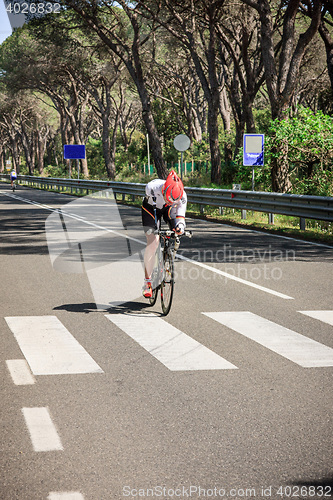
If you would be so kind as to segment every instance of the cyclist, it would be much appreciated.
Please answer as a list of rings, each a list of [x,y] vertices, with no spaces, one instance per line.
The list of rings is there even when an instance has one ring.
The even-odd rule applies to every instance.
[[[152,297],[152,291],[151,276],[154,268],[155,254],[159,244],[159,236],[154,234],[154,230],[159,226],[162,217],[172,230],[180,235],[184,233],[185,227],[185,216],[187,204],[187,196],[182,181],[173,169],[165,180],[161,179],[155,179],[149,182],[146,186],[146,195],[143,201],[142,208],[142,221],[147,241],[144,258],[145,272],[145,280],[142,292],[144,297],[148,298]]]
[[[16,179],[17,179],[17,175],[15,170],[13,169],[11,172],[10,176],[11,184],[12,189],[14,190],[15,188],[14,184]]]

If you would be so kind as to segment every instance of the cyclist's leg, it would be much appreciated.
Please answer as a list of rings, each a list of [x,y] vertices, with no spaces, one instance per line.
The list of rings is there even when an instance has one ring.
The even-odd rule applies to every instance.
[[[159,237],[153,233],[151,234],[147,234],[146,232],[147,245],[145,251],[144,257],[145,273],[145,277],[146,279],[150,279],[154,268],[155,260],[155,255],[159,245]]]
[[[142,206],[142,222],[144,230],[146,236],[147,244],[145,251],[144,257],[145,271],[145,279],[148,280],[150,279],[154,268],[155,260],[155,254],[159,244],[159,236],[154,234],[155,226],[155,218],[154,207],[148,204],[146,200],[144,200]]]

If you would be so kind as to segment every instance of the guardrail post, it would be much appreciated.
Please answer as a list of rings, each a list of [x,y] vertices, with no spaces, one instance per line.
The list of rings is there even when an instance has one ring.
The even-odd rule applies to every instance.
[[[223,207],[219,207],[219,215],[222,215],[223,217],[224,213],[224,208]]]
[[[274,224],[274,214],[270,213],[268,215],[268,223],[270,224]]]
[[[305,230],[306,228],[306,219],[302,217],[300,219],[300,228],[301,230]]]
[[[247,215],[246,210],[242,209],[241,212],[241,217],[242,219],[246,219]]]

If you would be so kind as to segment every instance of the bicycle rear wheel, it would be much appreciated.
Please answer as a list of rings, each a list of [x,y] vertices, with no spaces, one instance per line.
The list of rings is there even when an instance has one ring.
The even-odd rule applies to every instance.
[[[174,264],[173,257],[171,252],[166,252],[164,255],[164,275],[163,280],[161,284],[161,303],[163,315],[167,315],[170,311],[172,302],[174,286]]]

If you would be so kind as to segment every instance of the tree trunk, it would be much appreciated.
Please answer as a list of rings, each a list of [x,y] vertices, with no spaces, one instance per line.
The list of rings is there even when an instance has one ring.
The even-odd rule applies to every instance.
[[[58,110],[60,117],[60,127],[62,143],[62,146],[70,144],[69,130],[68,123],[68,116],[67,118],[63,109],[63,106],[58,106]],[[69,160],[64,160],[66,167],[67,172],[68,170],[69,179],[71,176],[71,161]],[[55,159],[56,157],[56,151],[55,153]]]
[[[284,16],[282,43],[279,68],[276,63],[274,49],[272,13],[268,0],[260,0],[256,6],[260,16],[261,30],[261,46],[265,72],[266,84],[271,105],[272,118],[281,120],[286,118],[286,111],[290,105],[298,80],[300,66],[306,49],[318,30],[320,24],[322,1],[318,0],[314,3],[312,11],[311,22],[305,32],[300,35],[297,44],[295,40],[295,21],[300,2],[296,0],[289,0]],[[272,185],[273,191],[285,192],[289,191],[291,187],[288,164],[288,144],[283,140],[279,145],[280,149],[273,151],[271,165]],[[246,3],[251,4],[250,0],[242,0]]]
[[[158,177],[162,179],[166,179],[168,172],[166,165],[163,158],[161,142],[156,127],[151,110],[145,110],[142,114],[145,125],[148,133],[150,146],[156,170]]]
[[[31,134],[29,144],[30,144],[31,156],[31,166],[32,172],[34,172],[35,166],[36,149],[36,137],[34,131],[32,131]]]
[[[235,139],[235,143],[234,158],[238,155],[239,151],[243,146],[243,136],[245,129],[245,119],[243,109],[242,100],[240,94],[240,89],[239,76],[235,68],[231,82],[230,88],[228,94],[229,94],[229,98],[233,112],[235,123],[236,134]]]
[[[245,123],[244,119],[243,114],[241,114],[240,118],[236,120],[235,121],[236,134],[235,141],[235,147],[234,158],[236,157],[240,150],[243,146],[243,138],[245,130]]]
[[[210,22],[209,35],[209,41],[207,58],[208,64],[208,75],[210,87],[210,98],[208,101],[208,128],[210,148],[211,158],[211,182],[218,184],[221,182],[221,157],[219,145],[219,130],[218,121],[220,102],[220,92],[216,69],[216,35],[215,26]]]
[[[285,193],[290,191],[292,187],[289,177],[288,145],[287,139],[285,139],[277,145],[275,144],[272,148],[271,175],[272,183],[272,187],[273,191],[278,192]]]
[[[322,22],[320,27],[319,30],[320,35],[323,40],[325,45],[327,62],[328,74],[330,79],[332,91],[333,89],[333,40],[329,32],[323,22]]]
[[[5,168],[4,153],[3,149],[2,151],[1,149],[0,160],[0,173],[3,173]]]
[[[29,140],[27,134],[22,126],[21,140],[26,160],[26,165],[28,169],[29,173],[29,175],[33,175],[32,151],[31,144],[29,144]]]
[[[136,19],[131,19],[135,34],[132,46],[132,52],[134,64],[134,68],[131,61],[124,61],[136,85],[140,98],[142,106],[142,115],[148,134],[153,158],[158,177],[162,179],[166,179],[168,172],[163,157],[161,142],[156,126],[152,112],[150,99],[144,79],[142,66],[140,56],[140,34]]]
[[[243,94],[243,100],[242,98],[243,104],[244,120],[246,124],[246,132],[250,134],[252,133],[256,133],[256,128],[253,113],[253,102],[249,95],[247,94]]]
[[[226,88],[224,87],[220,94],[220,113],[222,118],[224,129],[225,134],[224,151],[224,158],[225,168],[231,165],[233,154],[232,146],[231,129],[231,107],[229,102],[227,96]]]
[[[19,147],[17,142],[17,138],[16,136],[10,138],[11,145],[10,147],[12,154],[13,166],[17,173],[18,174],[19,174],[20,168],[20,154]]]
[[[120,117],[121,111],[120,109],[117,109],[117,112],[113,130],[111,144],[110,165],[113,178],[114,179],[116,171],[115,158],[116,154],[117,138],[117,132],[119,124]]]
[[[37,164],[38,170],[40,175],[43,175],[44,171],[44,157],[46,149],[46,137],[44,138],[43,139],[39,130],[37,132],[37,147],[38,145],[37,152]]]
[[[190,113],[191,117],[189,120],[191,124],[192,128],[193,137],[197,142],[201,142],[203,133],[198,115],[197,111],[196,111],[193,106],[190,110]]]
[[[83,129],[82,128],[75,118],[73,114],[73,113],[68,112],[72,128],[75,144],[83,144],[84,142],[80,136],[80,135],[79,131]],[[84,177],[88,178],[89,177],[89,173],[87,159],[85,158],[80,160],[80,163],[81,171]]]
[[[102,132],[102,140],[103,156],[104,158],[106,171],[109,179],[114,180],[115,174],[115,169],[112,163],[111,155],[110,148],[111,150],[110,137],[110,130],[109,117],[104,114],[102,116],[102,123],[103,127]]]
[[[81,166],[81,172],[82,172],[84,177],[88,178],[89,176],[89,172],[87,159],[85,158],[80,160]]]
[[[218,118],[218,107],[216,110],[215,106],[209,106],[208,115],[208,129],[209,139],[211,158],[211,182],[218,184],[221,182],[221,158],[219,146],[219,141]]]
[[[168,172],[163,158],[162,149],[160,138],[156,128],[155,122],[153,116],[151,109],[151,105],[149,96],[146,88],[143,82],[137,80],[136,82],[142,106],[142,117],[148,133],[150,145],[154,162],[158,177],[162,179],[166,179]]]

